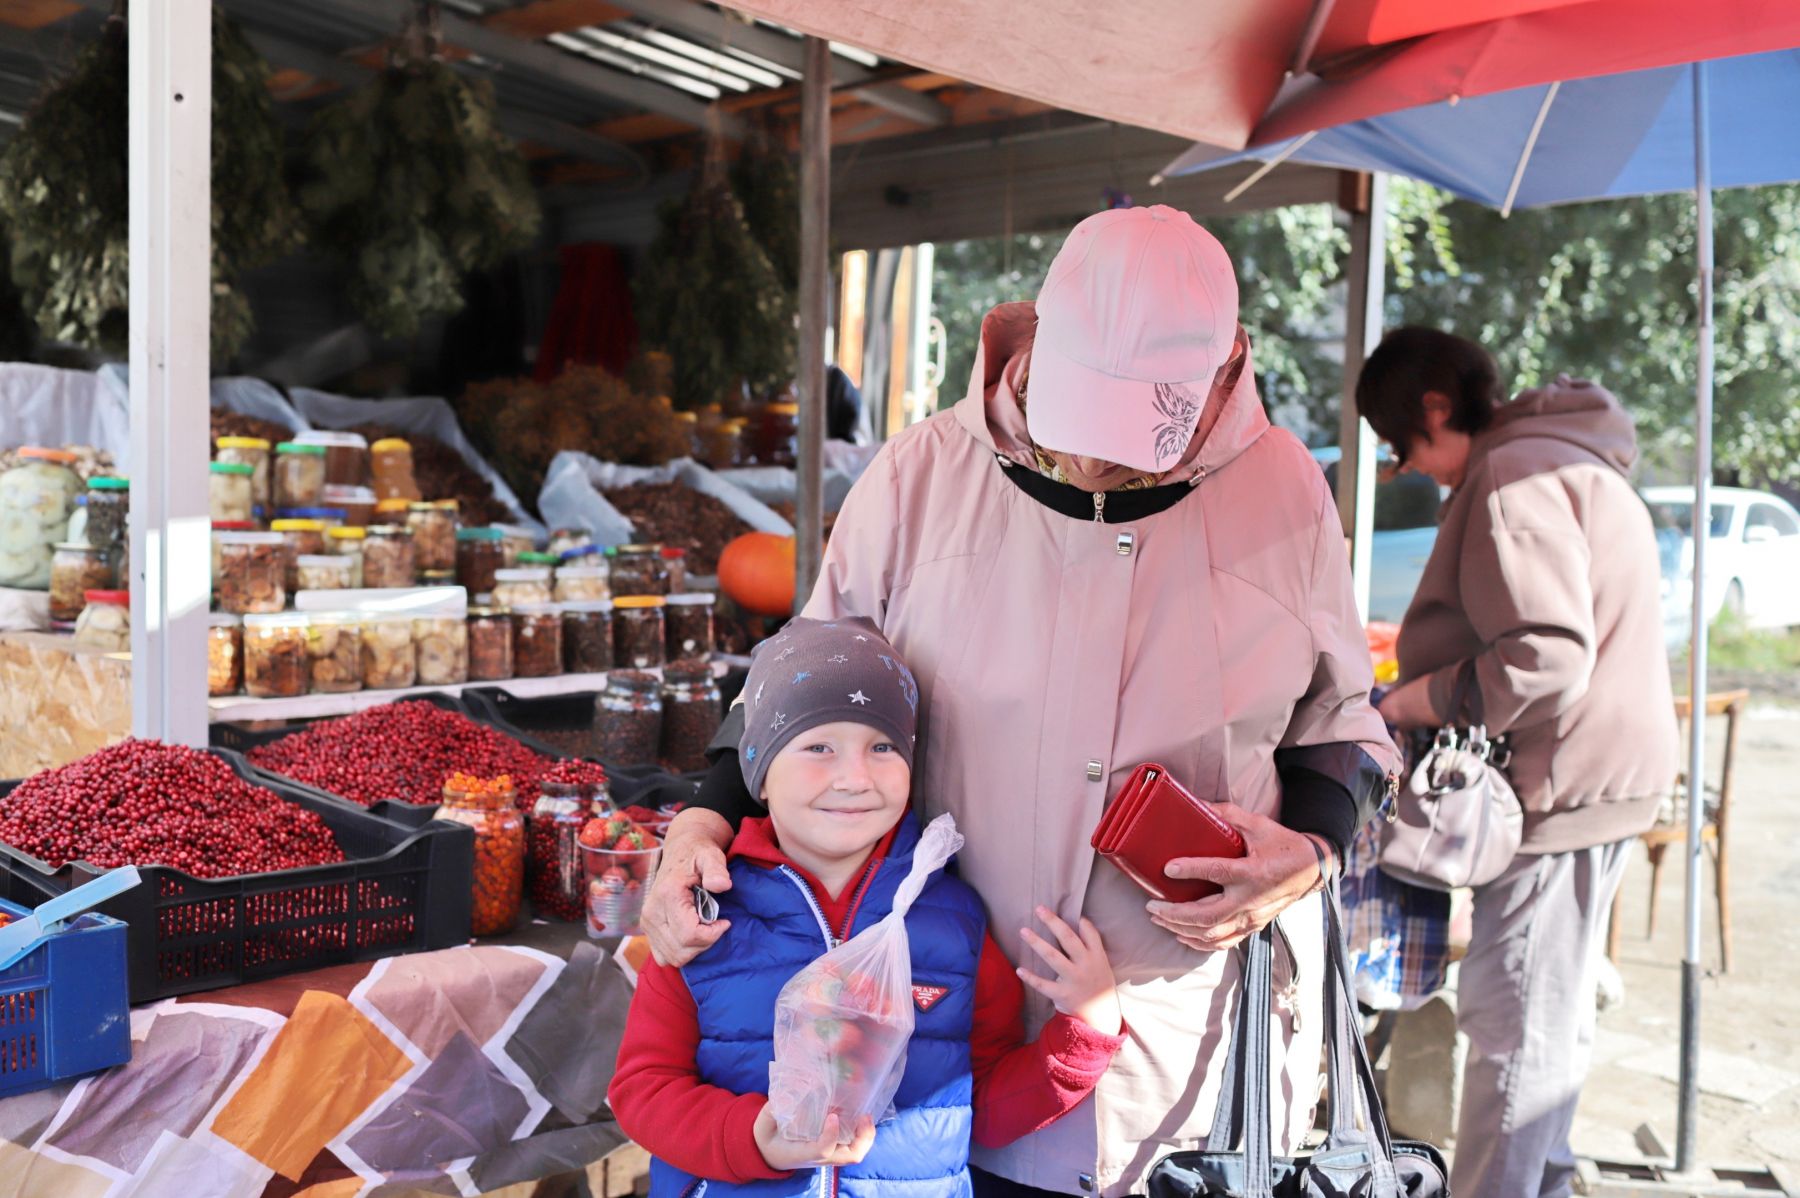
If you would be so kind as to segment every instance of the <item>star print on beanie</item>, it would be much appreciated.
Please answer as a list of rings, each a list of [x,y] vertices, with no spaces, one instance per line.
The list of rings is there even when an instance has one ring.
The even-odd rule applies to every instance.
[[[798,617],[756,648],[744,691],[745,730],[739,746],[739,761],[749,793],[760,801],[770,761],[795,737],[818,726],[843,721],[865,724],[888,735],[909,767],[913,763],[919,694],[915,677],[871,620],[860,616],[827,621]]]

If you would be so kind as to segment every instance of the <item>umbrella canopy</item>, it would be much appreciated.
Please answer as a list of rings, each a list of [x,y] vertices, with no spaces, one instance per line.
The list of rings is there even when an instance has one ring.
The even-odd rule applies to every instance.
[[[1184,174],[1250,158],[1301,161],[1341,168],[1402,174],[1503,211],[1575,201],[1692,190],[1695,182],[1693,64],[1527,87],[1466,100],[1401,110],[1234,153],[1198,144],[1163,170],[1165,175]],[[1800,50],[1778,50],[1708,63],[1707,86],[1712,112],[1713,186],[1735,187],[1800,179],[1800,140],[1791,136],[1784,115],[1800,110]]]
[[[1011,94],[1116,121],[1235,148],[1400,107],[1545,83],[1556,77],[1612,73],[1800,44],[1800,6],[1785,0],[1534,0],[1335,0],[1145,0],[1123,5],[1076,0],[733,0],[733,9]]]

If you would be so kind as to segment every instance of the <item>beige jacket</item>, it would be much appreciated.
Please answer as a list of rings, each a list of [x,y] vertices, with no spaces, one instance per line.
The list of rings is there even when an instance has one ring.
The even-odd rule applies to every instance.
[[[1465,478],[1444,507],[1438,537],[1398,637],[1401,678],[1430,677],[1430,696],[1440,717],[1448,719],[1460,679],[1474,675],[1461,718],[1510,736],[1513,757],[1508,772],[1526,813],[1523,852],[1569,851],[1629,838],[1648,828],[1676,776],[1678,748],[1659,602],[1659,561],[1651,517],[1626,477],[1637,456],[1634,424],[1615,398],[1595,384],[1562,376],[1546,388],[1528,391],[1500,408],[1492,425],[1474,438]]]
[[[1032,469],[1023,423],[1001,371],[1027,350],[1036,324],[1031,304],[1007,304],[988,315],[969,393],[956,407],[889,440],[850,495],[837,524],[807,616],[871,615],[919,675],[923,718],[914,786],[928,817],[949,810],[967,837],[960,870],[985,901],[994,935],[1013,961],[1043,969],[1019,938],[1036,905],[1095,920],[1114,964],[1130,1038],[1093,1097],[1065,1119],[1002,1150],[975,1153],[980,1166],[1032,1186],[1068,1193],[1142,1191],[1145,1172],[1164,1153],[1201,1146],[1210,1127],[1235,995],[1236,954],[1197,954],[1148,921],[1142,892],[1088,847],[1104,805],[1137,763],[1160,760],[1202,796],[1224,796],[1257,813],[1279,815],[1278,749],[1350,743],[1390,770],[1397,754],[1367,700],[1372,668],[1354,604],[1337,514],[1318,466],[1292,436],[1269,427],[1248,369],[1231,392],[1215,396],[1204,441],[1179,470],[1198,490],[1172,507],[1138,523],[1100,524],[1059,514],[1025,495],[1002,472]],[[1299,1031],[1284,1017],[1275,1067],[1275,1127],[1291,1137],[1306,1130],[1317,1094],[1322,946],[1317,899],[1300,903],[1281,917],[1306,991]],[[1034,995],[1027,1012],[1033,1034],[1051,1012]]]

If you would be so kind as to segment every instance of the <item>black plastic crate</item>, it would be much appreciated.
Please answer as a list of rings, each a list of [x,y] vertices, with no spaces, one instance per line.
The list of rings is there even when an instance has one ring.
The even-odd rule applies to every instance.
[[[508,734],[525,740],[534,732],[585,728],[591,723],[596,692],[577,692],[565,695],[527,698],[516,697],[501,687],[481,687],[463,692],[472,709],[482,704],[488,708],[488,722]],[[606,769],[612,801],[620,807],[639,803],[654,808],[673,803],[690,801],[704,771],[677,776],[657,764],[621,765],[590,756],[586,759],[597,761]]]
[[[544,740],[539,734],[555,734],[591,730],[599,692],[581,691],[558,695],[524,698],[514,695],[502,686],[483,686],[466,689],[462,696],[473,716],[545,755],[557,759],[576,757],[599,761],[594,755],[563,750]]]
[[[439,821],[416,828],[377,816],[341,799],[252,768],[237,752],[215,750],[239,775],[322,817],[349,859],[342,863],[220,879],[202,879],[166,866],[140,866],[141,884],[101,904],[96,910],[128,924],[129,991],[133,1004],[325,967],[463,944],[470,936],[474,836],[466,826]],[[7,896],[20,903],[39,902],[105,872],[77,860],[57,871],[30,855],[0,842],[0,871]],[[0,798],[20,783],[0,781]]]

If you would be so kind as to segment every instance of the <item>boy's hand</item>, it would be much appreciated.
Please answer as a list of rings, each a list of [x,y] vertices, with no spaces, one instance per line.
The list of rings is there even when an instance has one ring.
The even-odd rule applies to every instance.
[[[819,1139],[811,1142],[788,1140],[781,1135],[766,1103],[754,1122],[754,1137],[764,1159],[771,1169],[786,1170],[820,1166],[844,1166],[860,1163],[871,1148],[875,1137],[874,1122],[865,1115],[860,1118],[855,1134],[849,1144],[839,1144],[839,1120],[836,1114],[827,1115]]]
[[[1081,918],[1079,934],[1045,906],[1038,906],[1035,912],[1056,938],[1055,946],[1029,929],[1020,929],[1025,943],[1056,971],[1055,982],[1020,968],[1016,971],[1024,983],[1052,1001],[1057,1011],[1075,1017],[1104,1035],[1117,1035],[1123,1025],[1113,972],[1097,928],[1086,917]]]

